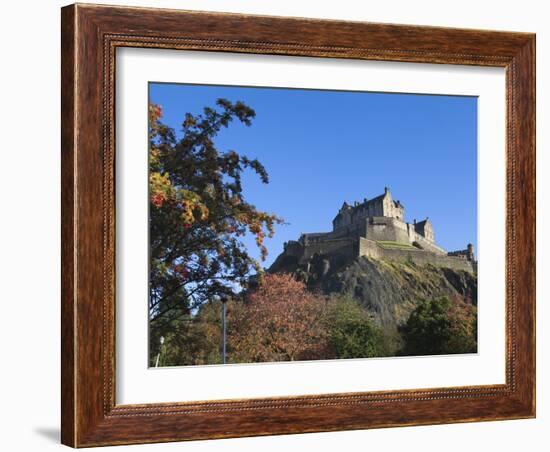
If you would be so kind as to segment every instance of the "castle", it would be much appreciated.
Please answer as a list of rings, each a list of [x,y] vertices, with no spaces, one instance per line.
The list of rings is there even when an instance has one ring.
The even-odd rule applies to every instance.
[[[393,200],[390,190],[386,187],[383,194],[369,200],[365,198],[362,202],[356,202],[351,205],[344,202],[332,223],[333,227],[331,232],[302,234],[298,240],[286,242],[283,251],[271,266],[270,271],[277,271],[290,268],[309,272],[314,266],[321,274],[326,274],[334,265],[356,257],[365,256],[370,258],[413,262],[420,265],[428,264],[460,270],[475,272],[477,265],[472,244],[468,244],[466,249],[448,252],[436,244],[433,226],[428,217],[422,221],[410,223],[405,222],[404,207],[399,200]]]

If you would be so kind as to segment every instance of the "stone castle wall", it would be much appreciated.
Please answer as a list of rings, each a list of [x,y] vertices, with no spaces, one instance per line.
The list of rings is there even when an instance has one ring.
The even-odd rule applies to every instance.
[[[439,255],[446,256],[447,252],[443,249],[438,246],[434,243],[427,240],[421,235],[414,231],[414,225],[409,225],[411,226],[410,231],[411,232],[410,239],[410,243],[417,242],[423,249]]]
[[[361,237],[357,238],[348,238],[309,240],[305,247],[298,242],[289,242],[280,262],[276,261],[273,266],[274,271],[285,261],[284,256],[294,258],[297,265],[304,266],[311,262],[315,255],[324,256],[345,260],[363,256],[378,259],[394,260],[402,262],[411,261],[419,265],[433,264],[432,265],[471,272],[476,270],[476,262],[459,257],[438,254],[425,250],[415,248],[405,249],[386,248],[371,240]]]
[[[384,217],[374,217],[366,220],[366,233],[364,236],[369,239],[377,241],[393,241],[401,243],[409,243],[409,239],[406,224],[401,221],[394,218]]]
[[[437,266],[450,268],[456,270],[461,270],[470,272],[474,271],[474,267],[470,261],[456,257],[441,255],[437,255],[431,252],[412,248],[410,250],[402,249],[395,249],[383,248],[375,242],[371,240],[363,238],[359,238],[359,247],[358,252],[359,256],[364,256],[377,259],[387,259],[405,262],[409,260],[417,264],[422,265],[431,264]]]
[[[424,250],[440,255],[447,255],[446,251],[416,232],[413,224],[406,223],[395,218],[383,217],[374,217],[369,219],[365,220],[364,232],[358,234],[362,237],[375,241],[391,241],[406,244],[411,244],[416,241]]]
[[[351,238],[341,238],[339,239],[334,239],[314,241],[309,241],[302,255],[299,260],[299,263],[305,263],[311,259],[315,254],[322,255],[333,255],[337,254],[342,255],[342,257],[352,258],[357,256],[357,239]]]

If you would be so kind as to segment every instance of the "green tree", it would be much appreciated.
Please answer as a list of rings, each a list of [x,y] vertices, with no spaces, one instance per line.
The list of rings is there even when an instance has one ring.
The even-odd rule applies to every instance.
[[[222,340],[221,325],[221,302],[216,300],[202,305],[198,313],[194,316],[181,317],[174,322],[172,328],[166,331],[164,336],[164,343],[161,348],[158,335],[152,343],[158,346],[156,353],[160,352],[159,366],[166,366],[218,364],[222,362],[221,349]],[[157,354],[150,354],[150,365],[155,367]]]
[[[374,321],[371,315],[353,299],[348,297],[331,298],[326,324],[327,332],[327,343],[332,358],[360,358],[386,356],[389,352],[385,337],[381,329]]]
[[[402,331],[404,343],[403,355],[427,355],[473,353],[477,352],[477,311],[476,307],[457,298],[451,301],[447,297],[438,299],[422,301],[411,314]]]
[[[275,224],[283,222],[275,215],[259,210],[244,198],[241,180],[243,170],[252,169],[264,183],[268,183],[268,174],[260,162],[230,150],[218,150],[213,139],[235,119],[249,126],[256,113],[244,103],[218,99],[214,108],[207,107],[198,115],[186,113],[180,135],[160,121],[162,110],[158,105],[149,105],[149,189],[150,199],[149,232],[150,236],[149,313],[150,320],[151,356],[157,355],[159,336],[167,337],[174,333],[186,338],[193,316],[204,303],[232,294],[236,288],[245,286],[251,274],[261,270],[260,263],[249,254],[241,239],[247,234],[253,235],[264,259],[267,253],[263,238],[273,236]]]

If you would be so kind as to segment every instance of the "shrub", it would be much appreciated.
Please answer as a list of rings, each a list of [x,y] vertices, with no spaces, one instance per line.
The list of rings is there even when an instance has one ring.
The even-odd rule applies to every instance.
[[[374,321],[371,315],[352,298],[345,297],[331,298],[327,317],[327,342],[332,358],[360,358],[386,356],[388,352],[388,348],[382,330]]]
[[[476,307],[458,298],[451,301],[447,298],[422,301],[411,314],[402,331],[404,343],[403,355],[427,355],[473,353],[477,352],[477,312]]]

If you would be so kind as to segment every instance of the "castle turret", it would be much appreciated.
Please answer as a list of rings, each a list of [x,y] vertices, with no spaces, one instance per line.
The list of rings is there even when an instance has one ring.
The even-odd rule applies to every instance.
[[[469,243],[467,246],[467,259],[471,261],[475,261],[475,257],[473,244]]]

